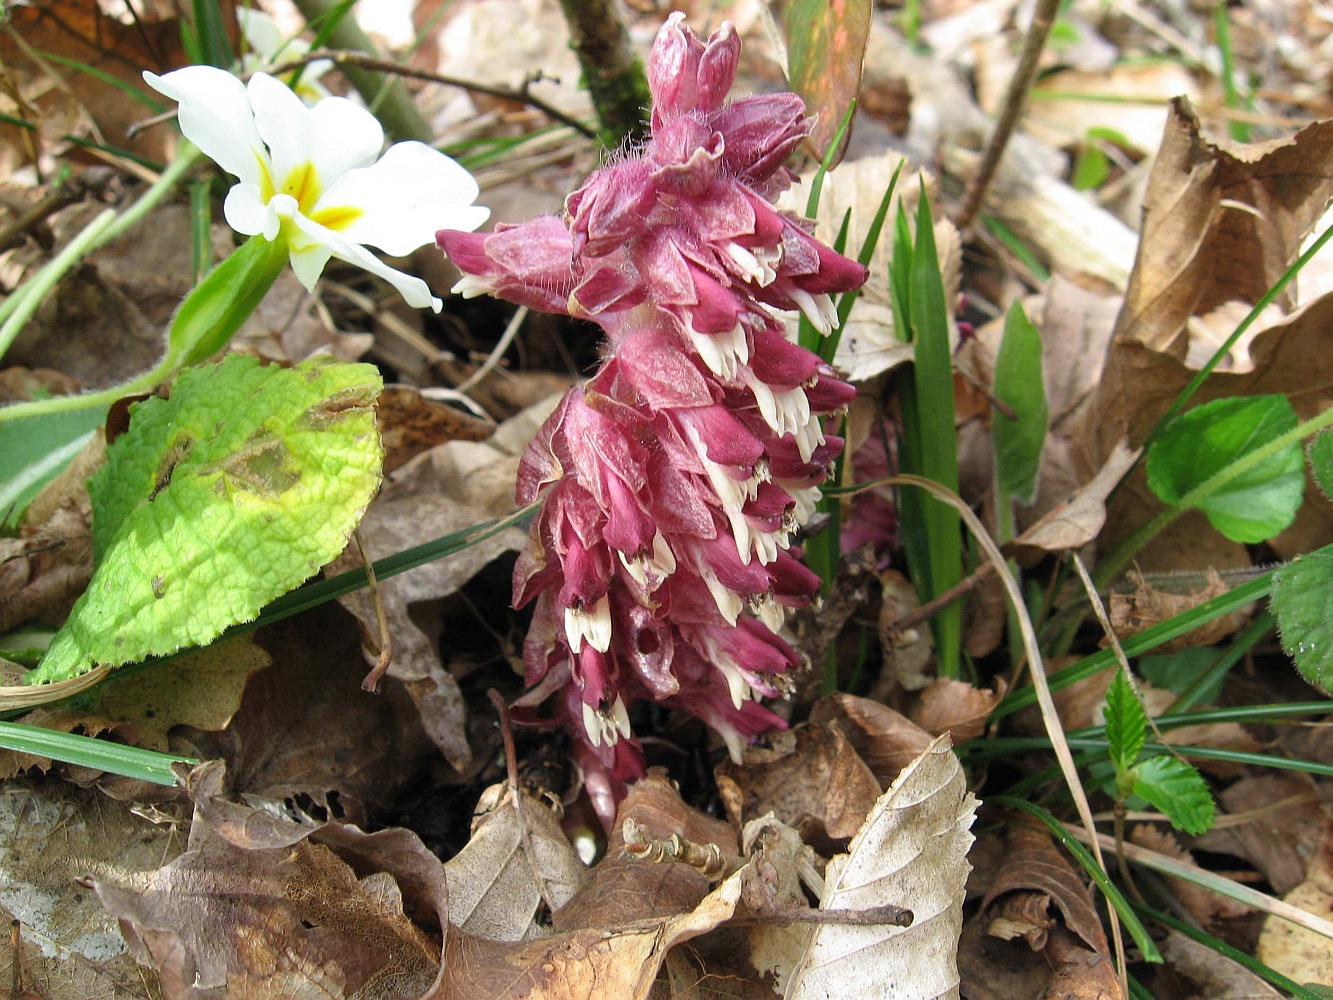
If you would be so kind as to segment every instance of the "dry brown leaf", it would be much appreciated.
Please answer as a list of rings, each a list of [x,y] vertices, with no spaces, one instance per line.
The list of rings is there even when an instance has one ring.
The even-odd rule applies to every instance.
[[[1219,825],[1198,841],[1200,849],[1242,858],[1254,866],[1280,896],[1305,881],[1307,864],[1316,853],[1327,823],[1318,793],[1304,781],[1293,776],[1267,774],[1241,779],[1218,793],[1220,813],[1245,818],[1247,823]]]
[[[932,736],[908,717],[878,702],[840,692],[830,695],[815,705],[811,713],[811,722],[824,722],[832,719],[847,720],[839,725],[851,744],[883,787],[887,787],[907,764],[921,756],[932,741]]]
[[[1113,965],[1108,956],[1091,951],[1081,945],[1075,936],[1060,928],[1052,933],[1046,954],[1055,969],[1042,1000],[1125,1000]]]
[[[475,1000],[480,997],[510,1000],[637,1000],[648,996],[666,954],[673,946],[713,930],[732,916],[747,884],[756,878],[753,866],[747,865],[728,878],[690,911],[621,928],[590,927],[531,942],[496,944],[451,929],[446,939],[442,982],[425,1000]]]
[[[1137,570],[1131,570],[1124,584],[1115,588],[1110,595],[1108,605],[1109,618],[1116,635],[1121,638],[1136,634],[1227,592],[1232,586],[1210,567],[1201,578],[1196,574],[1156,576],[1151,584]],[[1252,606],[1217,617],[1157,647],[1155,653],[1165,654],[1196,646],[1213,645],[1245,626],[1253,612]]]
[[[904,575],[894,570],[888,570],[879,574],[881,586],[881,603],[878,631],[887,664],[880,683],[881,687],[899,686],[908,691],[920,690],[934,679],[928,670],[933,654],[933,637],[929,626],[920,625],[898,632],[893,627],[897,621],[920,607],[914,586]],[[877,690],[874,694],[888,693]]]
[[[25,512],[21,539],[0,539],[0,634],[31,620],[63,621],[74,601],[83,592],[92,573],[91,503],[86,486],[87,479],[105,461],[105,443],[99,431],[71,462],[69,466],[36,495]]]
[[[1217,934],[1219,921],[1240,919],[1254,912],[1250,907],[1183,879],[1173,879],[1168,882],[1169,889],[1196,920],[1212,933]],[[1181,845],[1173,832],[1162,826],[1150,824],[1137,824],[1130,829],[1128,838],[1131,842],[1194,868],[1199,868],[1191,852]]]
[[[93,884],[105,908],[117,918],[138,960],[159,970],[167,1000],[244,996],[281,998],[379,996],[412,997],[424,995],[437,976],[440,944],[405,916],[404,903],[442,923],[447,902],[444,877],[435,858],[407,831],[391,830],[368,836],[353,828],[330,831],[328,845],[304,839],[285,849],[244,850],[226,841],[201,820],[195,820],[187,852],[166,867],[135,880],[98,877]],[[400,877],[405,858],[414,864]]]
[[[518,453],[526,439],[502,426],[486,443],[452,440],[416,457],[390,478],[369,508],[358,529],[370,559],[377,559],[504,515],[513,510],[512,491]],[[378,592],[387,620],[394,655],[386,676],[402,681],[417,704],[426,733],[456,769],[464,770],[472,758],[466,732],[466,711],[457,682],[441,662],[439,629],[412,615],[412,606],[437,601],[457,591],[490,562],[505,553],[521,548],[526,539],[522,530],[508,529],[444,559],[432,562],[379,583]],[[379,636],[376,608],[368,591],[361,590],[340,598],[340,603],[359,618],[367,636]],[[362,565],[354,544],[329,567],[330,574]],[[518,432],[526,432],[532,420],[526,413],[512,419]],[[366,651],[366,660],[372,664],[378,657],[378,649]]]
[[[1109,959],[1109,947],[1088,887],[1064,854],[1057,849],[1041,825],[1026,816],[1015,816],[1010,819],[1008,830],[1008,850],[1002,865],[982,902],[983,910],[1004,894],[1017,891],[1039,893],[1050,898],[1059,910],[1067,927],[1076,934],[1097,954]],[[1034,950],[1045,946],[1044,933],[1038,941],[1028,941]]]
[[[1004,694],[1005,686],[1003,680],[998,681],[996,691],[978,689],[965,682],[948,678],[938,678],[920,693],[916,704],[911,713],[912,720],[933,737],[948,733],[955,744],[978,737],[984,731],[986,719]]]
[[[365,693],[360,686],[364,666],[358,634],[350,615],[332,603],[259,630],[254,641],[273,659],[273,666],[252,676],[231,724],[222,732],[177,731],[195,742],[194,756],[225,758],[228,766],[227,793],[281,800],[305,797],[334,816],[364,825],[373,809],[385,807],[418,779],[438,753],[423,734],[417,711],[400,684],[389,682],[378,696]]]
[[[957,946],[962,926],[962,905],[968,866],[966,855],[973,839],[970,831],[978,801],[967,790],[964,774],[945,737],[938,738],[920,758],[904,769],[892,786],[879,798],[849,846],[849,853],[829,861],[821,910],[853,910],[885,905],[905,906],[915,914],[910,927],[819,925],[790,977],[784,995],[790,1000],[812,1000],[836,995],[893,996],[909,1000],[958,996]]]
[[[1145,198],[1143,234],[1131,284],[1115,334],[1116,341],[1136,341],[1155,350],[1184,358],[1186,320],[1230,301],[1257,302],[1298,254],[1301,242],[1333,197],[1333,121],[1314,123],[1290,138],[1251,145],[1207,141],[1186,99],[1174,100]]]
[[[824,838],[841,839],[854,835],[880,794],[880,784],[837,726],[826,724],[804,724],[770,738],[771,748],[747,747],[743,764],[724,762],[715,771],[722,800],[730,819],[738,828],[750,819],[772,812],[776,817],[796,829],[818,847]]]
[[[1333,192],[1333,121],[1311,125],[1293,138],[1251,147],[1213,146],[1199,138],[1197,123],[1184,105],[1175,110],[1149,185],[1146,225],[1131,287],[1121,314],[1095,403],[1085,412],[1075,445],[1075,459],[1085,473],[1099,466],[1117,441],[1141,442],[1195,373],[1187,365],[1191,321],[1235,300],[1248,308],[1273,284],[1296,255],[1307,230],[1322,215]],[[1307,418],[1333,405],[1333,357],[1324,344],[1333,314],[1333,296],[1325,295],[1295,308],[1288,293],[1277,304],[1287,315],[1258,332],[1249,346],[1253,369],[1214,372],[1193,399],[1196,404],[1220,398],[1282,391],[1291,399],[1300,417]],[[1221,569],[1248,564],[1244,547],[1225,541],[1197,512],[1179,520],[1139,557],[1145,569]],[[1272,542],[1284,557],[1322,545],[1333,532],[1333,506],[1311,486],[1295,524]],[[1112,501],[1102,543],[1109,546],[1161,509],[1137,469]]]
[[[699,870],[680,862],[655,863],[630,856],[624,851],[623,831],[626,821],[634,821],[643,837],[663,842],[676,835],[697,845],[715,844],[724,857],[735,857],[739,851],[735,828],[686,804],[661,768],[652,768],[644,779],[632,786],[620,806],[604,858],[593,870],[580,892],[553,915],[552,924],[557,932],[673,916],[694,909],[708,893],[710,882]]]
[[[544,901],[553,910],[565,905],[588,880],[588,873],[561,828],[560,817],[549,804],[520,791],[518,802],[507,784],[493,785],[482,793],[469,843],[443,866],[448,879],[451,923],[465,932],[493,940],[516,941],[543,935],[535,917]]]
[[[1255,958],[1299,983],[1333,984],[1333,950],[1328,937],[1270,913],[1266,919],[1255,950]],[[1321,918],[1326,918],[1333,913],[1333,824],[1328,824],[1319,848],[1312,859],[1306,880],[1284,896],[1284,901]]]
[[[1237,963],[1220,961],[1217,951],[1174,930],[1170,930],[1158,946],[1166,962],[1173,971],[1189,979],[1197,988],[1196,997],[1212,1000],[1278,1000],[1284,995],[1258,976]]]
[[[183,838],[170,824],[155,825],[135,815],[127,804],[111,801],[92,789],[79,789],[65,782],[10,780],[0,796],[0,875],[0,905],[21,923],[23,963],[29,977],[39,980],[44,1000],[87,1000],[92,997],[145,998],[152,975],[141,980],[114,920],[77,880],[112,875],[126,879],[137,878],[176,856],[184,847]],[[0,958],[0,982],[9,987],[8,963]],[[0,949],[0,956],[9,951],[7,941]]]
[[[453,440],[481,441],[491,436],[494,426],[459,409],[426,398],[418,391],[410,387],[389,385],[385,387],[376,401],[376,420],[385,449],[384,472],[386,476],[406,464],[411,458],[440,444]]]
[[[235,715],[250,675],[271,665],[273,659],[247,634],[190,650],[151,671],[112,674],[95,691],[97,710],[106,717],[135,726],[136,745],[164,752],[169,749],[168,730],[177,725],[187,725],[203,731],[222,731]]]
[[[1013,543],[1017,550],[1031,558],[1040,553],[1075,550],[1092,541],[1098,536],[1106,520],[1106,498],[1137,459],[1141,452],[1129,449],[1123,441],[1117,444],[1096,474],[1074,494],[1050,509],[1020,535]]]

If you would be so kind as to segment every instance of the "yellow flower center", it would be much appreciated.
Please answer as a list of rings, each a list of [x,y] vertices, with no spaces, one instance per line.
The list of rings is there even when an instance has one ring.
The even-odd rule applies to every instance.
[[[269,164],[260,158],[260,192],[262,200],[267,204],[276,194],[287,194],[297,202],[299,212],[311,220],[329,229],[338,231],[346,228],[363,214],[363,210],[356,206],[326,206],[316,210],[315,206],[324,191],[313,163],[307,162],[291,170],[280,188],[276,185]]]

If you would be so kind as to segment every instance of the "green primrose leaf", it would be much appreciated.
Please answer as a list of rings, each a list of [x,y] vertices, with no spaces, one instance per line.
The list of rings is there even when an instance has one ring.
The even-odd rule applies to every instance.
[[[1327,694],[1333,693],[1333,546],[1329,546],[1303,556],[1276,571],[1272,580],[1271,607],[1276,617],[1283,647],[1307,681]]]
[[[1226,469],[1230,464],[1297,426],[1297,415],[1283,395],[1218,399],[1191,409],[1168,424],[1149,450],[1146,466],[1149,486],[1163,503],[1174,505]],[[1294,443],[1253,468],[1192,499],[1189,506],[1201,509],[1215,528],[1235,542],[1258,543],[1274,536],[1290,525],[1301,502],[1305,483],[1300,445]]]
[[[1124,671],[1117,670],[1106,694],[1105,731],[1109,746],[1109,753],[1116,770],[1118,777],[1127,774],[1137,761],[1145,741],[1147,715]]]
[[[1327,498],[1333,499],[1333,431],[1323,431],[1311,441],[1307,452],[1314,478]]]
[[[1193,766],[1179,758],[1165,755],[1151,758],[1138,766],[1133,792],[1149,802],[1170,819],[1173,826],[1191,835],[1202,834],[1212,827],[1214,816],[1214,803],[1206,782]]]
[[[94,576],[32,678],[40,684],[82,674],[96,664],[118,665],[209,642],[229,626],[254,618],[265,604],[309,578],[340,552],[380,482],[383,454],[372,409],[382,383],[374,367],[316,357],[287,370],[236,354],[215,365],[184,370],[175,382],[170,399],[152,398],[131,407],[131,427],[108,448],[107,463],[88,483],[94,510]]]
[[[1006,314],[1004,331],[996,362],[993,391],[996,397],[1010,407],[1015,415],[1013,419],[998,411],[993,415],[992,436],[995,448],[998,481],[1004,492],[1023,505],[1031,503],[1036,493],[1041,453],[1047,430],[1048,408],[1043,380],[1041,336],[1017,300]]]
[[[0,424],[0,520],[7,529],[16,526],[26,507],[43,487],[57,476],[92,438],[105,415],[102,409],[84,409],[51,414],[33,415]]]

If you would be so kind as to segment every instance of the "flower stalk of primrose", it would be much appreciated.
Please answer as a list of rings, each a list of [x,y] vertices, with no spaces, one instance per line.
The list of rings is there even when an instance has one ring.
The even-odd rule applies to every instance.
[[[778,313],[800,310],[825,334],[839,320],[831,295],[861,286],[868,270],[813,239],[808,221],[777,209],[773,201],[793,180],[783,163],[811,128],[800,97],[788,93],[729,99],[741,42],[730,24],[702,41],[673,13],[657,37],[646,69],[654,100],[649,142],[594,173],[566,202],[563,218],[547,216],[484,234],[441,231],[438,243],[465,275],[455,292],[489,293],[523,305],[593,320],[608,334],[603,363],[590,381],[567,395],[530,444],[519,466],[517,496],[522,504],[540,497],[543,504],[514,572],[514,605],[536,604],[523,655],[530,692],[518,702],[525,709],[554,694],[554,715],[572,734],[572,754],[596,809],[608,826],[628,782],[644,774],[631,716],[636,702],[651,701],[695,715],[720,735],[738,761],[745,742],[785,723],[758,700],[785,694],[801,661],[785,627],[787,610],[811,605],[820,582],[799,560],[795,531],[810,515],[843,441],[824,432],[824,418],[847,407],[856,392],[816,355],[796,343]]]
[[[442,304],[421,279],[387,266],[366,248],[371,245],[392,256],[404,256],[431,242],[440,223],[470,232],[486,220],[489,210],[472,204],[479,192],[475,179],[453,160],[422,142],[397,143],[380,156],[385,134],[373,115],[348,99],[332,97],[308,108],[285,84],[261,72],[245,84],[228,72],[213,67],[191,66],[161,76],[145,71],[145,79],[155,89],[179,103],[179,124],[184,135],[237,180],[224,201],[224,217],[236,232],[282,245],[300,282],[311,290],[331,257],[355,264],[391,283],[412,307],[439,310]]]

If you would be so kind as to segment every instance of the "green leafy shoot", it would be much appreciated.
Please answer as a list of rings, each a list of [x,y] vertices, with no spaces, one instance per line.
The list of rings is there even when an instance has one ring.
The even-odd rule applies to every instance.
[[[1013,416],[998,411],[993,414],[992,433],[995,455],[997,485],[1000,493],[996,500],[1007,508],[1010,499],[1027,505],[1035,498],[1041,455],[1046,435],[1049,411],[1043,382],[1042,343],[1040,335],[1025,313],[1021,304],[1015,301],[1006,314],[1004,332],[996,360],[993,391],[996,398],[1009,407]],[[1006,541],[1013,535],[1011,531],[999,540]]]
[[[1206,783],[1196,768],[1182,759],[1167,754],[1146,759],[1134,769],[1133,793],[1146,800],[1170,819],[1173,826],[1191,835],[1199,835],[1211,828],[1215,811],[1213,799]]]
[[[340,552],[381,480],[382,450],[372,408],[382,384],[374,367],[316,357],[286,370],[235,354],[212,366],[186,369],[176,380],[170,399],[150,398],[132,407],[130,428],[108,448],[107,463],[88,483],[93,506],[94,576],[30,680],[44,683],[76,676],[99,664],[118,665],[210,642],[232,624],[254,618],[266,604],[314,574]]]
[[[902,414],[899,470],[928,478],[956,493],[959,487],[949,317],[937,255],[930,203],[923,190],[919,203],[913,240],[905,212],[899,207],[889,282],[896,331],[914,345],[914,362],[900,370],[896,381]],[[951,507],[917,490],[900,491],[899,508],[908,567],[923,604],[955,586],[962,578],[962,537],[960,515]],[[960,669],[962,609],[956,601],[932,619],[940,676],[957,677]]]
[[[1333,546],[1326,546],[1291,562],[1274,573],[1270,607],[1277,619],[1282,646],[1306,680],[1326,694],[1333,693]]]
[[[1148,717],[1125,673],[1118,670],[1107,691],[1105,713],[1105,732],[1110,757],[1115,767],[1118,781],[1132,770],[1142,751],[1146,736]]]
[[[982,215],[981,220],[986,229],[999,240],[1032,275],[1041,282],[1046,282],[1051,278],[1050,271],[1018,234],[1000,219],[994,216]]]
[[[1200,405],[1182,415],[1165,428],[1148,453],[1146,468],[1150,489],[1166,504],[1179,504],[1184,497],[1252,451],[1297,426],[1297,415],[1284,395],[1224,398]],[[1257,543],[1274,536],[1292,523],[1304,493],[1303,455],[1295,443],[1202,498],[1198,505],[1215,528],[1234,541]]]

